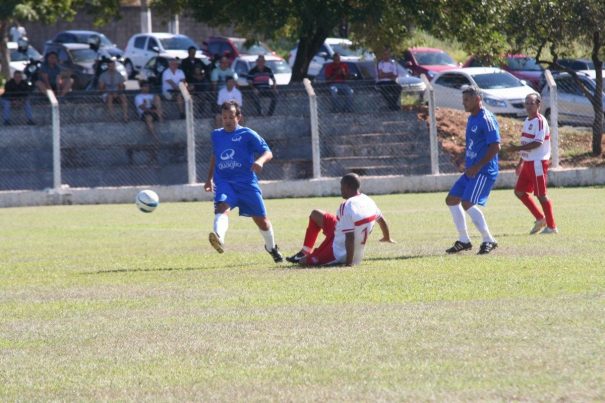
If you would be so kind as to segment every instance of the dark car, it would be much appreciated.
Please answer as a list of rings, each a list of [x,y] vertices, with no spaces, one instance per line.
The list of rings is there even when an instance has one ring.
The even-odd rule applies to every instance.
[[[94,31],[82,30],[68,30],[57,33],[55,37],[46,43],[72,43],[89,44],[92,38],[98,38],[101,47],[112,57],[118,59],[122,58],[124,52],[113,43],[102,33]]]
[[[267,45],[259,41],[250,41],[244,38],[214,36],[206,39],[202,44],[201,48],[205,55],[212,59],[223,56],[227,56],[231,62],[240,55],[275,55],[275,52],[270,49]]]
[[[593,70],[595,69],[593,61],[589,59],[582,59],[564,58],[558,60],[558,64],[569,69],[576,71],[589,70]]]

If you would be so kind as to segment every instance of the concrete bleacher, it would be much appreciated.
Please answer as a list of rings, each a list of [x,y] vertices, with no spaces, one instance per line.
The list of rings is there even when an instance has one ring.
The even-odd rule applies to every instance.
[[[130,120],[126,123],[121,121],[119,105],[115,107],[117,118],[112,118],[98,96],[87,94],[79,98],[72,96],[61,102],[62,173],[63,183],[73,187],[88,187],[142,185],[165,185],[187,183],[185,120],[179,119],[175,102],[162,103],[168,119],[156,125],[160,140],[159,144],[154,143],[145,126],[136,116],[133,102],[130,108]],[[426,122],[417,120],[417,112],[387,111],[382,96],[371,88],[357,88],[353,113],[331,113],[325,107],[330,101],[328,94],[318,90],[318,103],[320,107],[320,139],[322,176],[339,176],[350,171],[365,175],[405,175],[430,173],[429,132]],[[280,90],[276,111],[273,117],[256,116],[251,100],[244,97],[244,125],[251,127],[265,138],[274,153],[274,160],[264,168],[262,180],[302,179],[312,177],[311,127],[309,115],[309,98],[300,90]],[[52,138],[50,106],[42,99],[34,103],[35,126],[15,125],[1,128],[0,143],[0,190],[27,189],[44,189],[52,186]],[[195,124],[197,182],[206,181],[211,147],[209,135],[214,126],[214,118],[209,106],[202,108],[195,104],[196,115]],[[439,159],[442,173],[455,170],[443,154]],[[269,100],[262,99],[265,111]]]

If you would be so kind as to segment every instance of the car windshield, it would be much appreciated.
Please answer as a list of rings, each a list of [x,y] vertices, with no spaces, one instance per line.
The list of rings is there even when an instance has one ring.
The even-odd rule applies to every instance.
[[[414,52],[414,57],[416,58],[418,65],[450,65],[454,66],[456,65],[452,58],[448,54],[444,52]]]
[[[169,50],[186,50],[192,46],[199,50],[199,48],[195,42],[189,38],[185,36],[175,36],[175,37],[159,39],[164,49]]]
[[[40,53],[36,49],[29,45],[27,52],[23,53],[16,49],[10,49],[10,55],[11,61],[15,62],[20,61],[29,61],[29,59],[39,60],[41,57]]]
[[[482,89],[499,89],[521,87],[523,84],[517,79],[513,76],[509,74],[505,73],[487,73],[483,74],[478,74],[472,76],[478,87]]]
[[[232,40],[240,54],[265,55],[269,55],[273,53],[268,47],[261,42],[249,43],[247,47],[246,44],[247,40],[243,39]]]
[[[542,67],[536,63],[535,59],[526,57],[510,57],[507,59],[508,69],[515,71],[541,71]]]
[[[359,56],[359,57],[363,55],[363,49],[359,48],[353,48],[349,45],[346,43],[339,43],[337,44],[331,44],[332,49],[336,52],[343,56],[347,57],[348,56]]]
[[[292,71],[289,65],[283,60],[268,60],[270,61],[266,61],[266,65],[272,70],[274,74],[284,74],[291,73]]]
[[[73,62],[77,64],[80,63],[85,63],[94,62],[97,56],[97,53],[91,49],[76,49],[71,51]]]
[[[360,78],[364,80],[375,80],[377,76],[376,66],[374,62],[364,62],[362,63],[357,63],[354,65],[349,65],[350,72],[353,72],[354,70],[353,66],[357,65],[356,66],[359,71],[361,76]]]
[[[90,37],[94,36],[98,36],[99,37],[101,46],[110,47],[114,46],[113,45],[113,44],[104,34],[100,33],[97,33],[93,34],[79,34],[75,35],[76,37],[76,43],[82,43],[87,44]]]

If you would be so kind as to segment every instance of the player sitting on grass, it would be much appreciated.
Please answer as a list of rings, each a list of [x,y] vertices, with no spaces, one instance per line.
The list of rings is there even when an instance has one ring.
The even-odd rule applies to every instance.
[[[240,105],[234,101],[228,101],[221,105],[221,115],[224,127],[211,132],[212,148],[208,177],[204,187],[207,192],[214,191],[215,216],[214,223],[214,231],[209,234],[209,242],[219,253],[223,253],[225,236],[228,228],[228,215],[232,208],[238,207],[240,216],[251,217],[260,230],[265,242],[265,248],[276,263],[283,261],[283,257],[279,251],[274,239],[273,228],[267,216],[264,203],[256,174],[261,172],[264,164],[272,159],[272,154],[265,140],[254,131],[246,127],[240,126],[241,114]],[[261,155],[255,159],[255,154]]]
[[[343,176],[341,180],[341,195],[345,200],[334,215],[318,210],[313,210],[310,215],[304,241],[303,248],[296,254],[285,259],[290,262],[305,265],[320,265],[343,264],[350,266],[359,264],[362,260],[367,239],[371,232],[376,221],[379,225],[383,236],[381,242],[396,243],[390,237],[388,225],[374,201],[365,194],[360,193],[360,180],[357,174],[350,173]],[[325,238],[318,248],[313,249],[320,231],[324,232]]]

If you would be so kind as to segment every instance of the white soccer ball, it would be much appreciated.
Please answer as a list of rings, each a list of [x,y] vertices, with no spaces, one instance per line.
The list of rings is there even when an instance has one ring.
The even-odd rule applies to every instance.
[[[159,204],[159,198],[156,192],[152,190],[143,190],[138,193],[136,197],[135,202],[137,206],[142,212],[149,213],[153,212]]]

